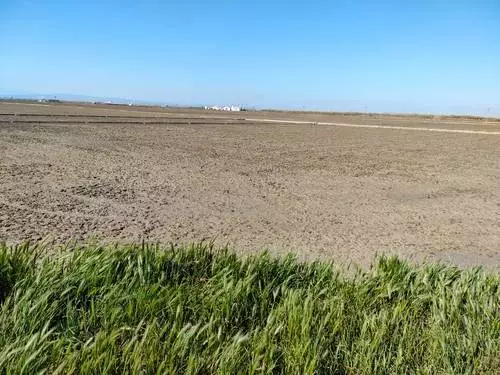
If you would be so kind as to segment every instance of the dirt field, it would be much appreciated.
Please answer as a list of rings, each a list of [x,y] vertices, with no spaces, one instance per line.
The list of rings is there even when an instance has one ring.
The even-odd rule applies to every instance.
[[[500,125],[498,121],[320,114],[257,112],[225,114],[195,110],[151,110],[140,108],[0,103],[0,240],[14,242],[27,238],[51,237],[58,241],[93,236],[106,240],[134,240],[186,242],[215,238],[218,243],[228,243],[239,251],[256,251],[267,248],[276,253],[295,251],[304,259],[328,258],[341,262],[369,263],[376,253],[398,254],[417,260],[440,260],[462,265],[482,264],[491,267],[500,267]],[[307,123],[270,122],[266,120],[312,121]],[[459,133],[458,129],[477,133]]]

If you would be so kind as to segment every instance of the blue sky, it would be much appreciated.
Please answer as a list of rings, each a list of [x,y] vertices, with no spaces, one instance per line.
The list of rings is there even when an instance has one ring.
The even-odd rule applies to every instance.
[[[306,109],[345,110],[405,112],[466,113],[500,114],[500,1],[350,1],[241,1],[221,2],[196,0],[170,1],[0,1],[0,92],[63,93],[136,99],[182,104],[240,104],[249,106]]]

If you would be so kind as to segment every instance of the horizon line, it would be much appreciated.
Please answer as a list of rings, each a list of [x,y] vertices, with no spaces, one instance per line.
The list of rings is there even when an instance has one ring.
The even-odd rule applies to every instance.
[[[201,109],[208,104],[191,103],[193,104],[182,104],[143,99],[130,99],[115,97],[99,96],[80,94],[73,94],[59,93],[47,94],[28,93],[24,94],[0,94],[0,101],[25,101],[54,100],[67,103],[98,104],[117,105],[128,105],[164,108],[168,107],[177,108],[193,108]],[[295,107],[294,106],[287,108],[277,106],[275,107],[256,106],[238,105],[243,109],[251,111],[287,112],[302,113],[316,113],[346,115],[363,115],[372,116],[376,115],[391,116],[445,117],[458,118],[485,119],[491,119],[500,120],[500,114],[483,114],[443,112],[405,111],[407,112],[389,111],[374,111],[311,109]],[[488,107],[488,110],[492,109],[496,109],[496,107]]]

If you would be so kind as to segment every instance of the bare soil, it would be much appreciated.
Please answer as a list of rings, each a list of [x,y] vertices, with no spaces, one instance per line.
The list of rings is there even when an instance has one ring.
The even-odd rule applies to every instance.
[[[196,110],[154,109],[55,104],[51,105],[0,103],[0,241],[15,242],[25,239],[52,238],[59,242],[92,237],[107,241],[187,242],[211,239],[244,252],[254,252],[266,248],[275,253],[297,252],[302,259],[330,259],[340,262],[354,262],[367,265],[377,253],[397,254],[417,261],[438,260],[464,266],[480,264],[495,268],[500,266],[500,134],[500,122],[489,120],[267,112],[251,112],[226,114]],[[488,131],[493,134],[438,133],[421,130],[346,127],[312,124],[322,121],[349,124]],[[260,122],[256,119],[275,119],[314,122],[305,124]]]

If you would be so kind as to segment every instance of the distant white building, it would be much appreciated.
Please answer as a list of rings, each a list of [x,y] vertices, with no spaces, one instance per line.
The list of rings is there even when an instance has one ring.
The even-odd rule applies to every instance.
[[[237,112],[241,111],[241,107],[237,106],[221,106],[215,105],[215,106],[208,107],[210,106],[206,106],[203,108],[207,110],[224,111]]]

